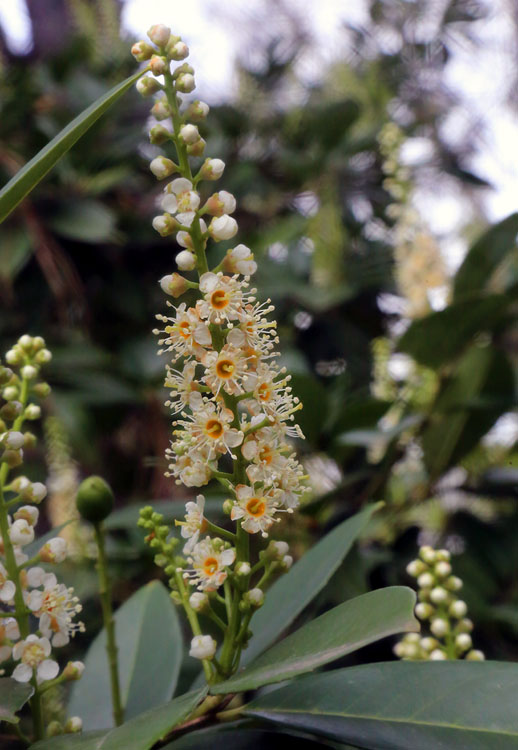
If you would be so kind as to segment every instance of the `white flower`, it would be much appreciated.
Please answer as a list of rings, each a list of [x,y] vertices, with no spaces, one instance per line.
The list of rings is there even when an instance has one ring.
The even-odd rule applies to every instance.
[[[212,659],[216,653],[217,643],[210,635],[200,635],[194,637],[191,642],[189,653],[190,656],[199,659]]]
[[[67,551],[67,541],[61,537],[54,537],[42,547],[39,553],[39,557],[42,562],[48,562],[61,563],[66,559]]]
[[[193,270],[196,266],[196,259],[193,253],[188,250],[184,250],[177,254],[175,259],[178,269],[182,271],[189,271]]]
[[[197,543],[193,549],[192,554],[188,559],[193,567],[184,573],[184,577],[194,584],[202,591],[213,591],[223,584],[227,577],[226,567],[230,566],[235,560],[235,548],[224,549],[222,540],[207,537],[202,541]]]
[[[192,124],[186,124],[181,127],[179,135],[183,142],[187,144],[191,144],[195,143],[200,139],[200,135],[197,126]]]
[[[217,397],[222,387],[228,394],[237,394],[245,392],[242,386],[248,368],[246,356],[242,350],[231,345],[224,345],[220,352],[210,351],[205,354],[202,361],[206,369],[202,380],[210,387],[214,395]]]
[[[40,638],[35,635],[30,635],[24,640],[22,640],[15,644],[12,655],[15,660],[22,660],[13,672],[12,677],[19,682],[26,682],[31,681],[35,669],[38,683],[55,678],[59,671],[59,665],[54,661],[47,658],[50,654],[51,648],[49,640],[45,637]]]
[[[202,318],[218,324],[226,320],[230,322],[238,319],[243,313],[244,306],[252,299],[242,292],[247,286],[245,281],[238,281],[236,277],[231,277],[206,271],[200,278],[199,287],[204,296],[204,300],[198,302],[197,307]]]
[[[181,536],[185,539],[189,539],[188,543],[184,547],[184,554],[190,554],[197,543],[200,535],[207,527],[207,522],[204,517],[204,513],[205,499],[203,495],[197,495],[196,502],[190,501],[186,503],[186,512],[185,521],[181,521],[175,520],[175,525],[181,526]]]
[[[198,450],[208,450],[207,459],[212,460],[220,453],[231,452],[231,448],[240,445],[243,439],[243,432],[230,426],[234,419],[233,411],[225,407],[219,407],[214,403],[203,399],[199,392],[193,392],[190,397],[189,404],[193,412],[189,418],[175,422],[183,427],[187,434],[191,445]]]
[[[7,571],[3,564],[0,561],[0,601],[7,602],[13,599],[16,589],[16,587],[13,581],[9,580]],[[1,619],[0,624],[1,626]]]
[[[201,354],[201,347],[212,347],[212,338],[207,324],[201,320],[195,309],[186,307],[185,303],[181,303],[175,310],[175,317],[168,317],[161,315],[157,315],[157,319],[167,324],[163,330],[154,330],[155,335],[165,334],[164,338],[159,339],[159,345],[166,347],[158,353],[165,351],[174,352],[174,360],[181,356],[189,356],[193,354]]]
[[[235,219],[227,214],[223,214],[222,216],[213,218],[209,226],[209,232],[215,241],[226,240],[232,238],[237,233],[238,229],[237,223]]]
[[[80,612],[82,608],[77,597],[73,595],[73,589],[57,583],[56,576],[51,573],[42,575],[41,582],[44,590],[32,589],[27,598],[27,604],[29,608],[39,619],[39,627],[44,636],[52,640],[53,646],[58,647],[66,645],[75,633],[84,631],[83,623],[73,623],[72,621],[76,614]]]
[[[162,205],[166,211],[171,209],[165,209],[166,205],[174,206],[172,199],[176,200],[176,207],[169,212],[173,213],[177,210],[182,213],[194,211],[198,209],[200,202],[200,196],[193,188],[191,181],[185,178],[180,177],[175,179],[165,187],[166,196],[162,199]]]
[[[15,520],[9,530],[9,534],[12,544],[17,545],[24,546],[30,543],[34,540],[34,528],[23,518]]]
[[[273,490],[268,491],[265,495],[263,490],[256,489],[247,485],[240,484],[236,486],[235,491],[237,501],[232,508],[231,515],[231,520],[244,519],[241,523],[242,528],[249,533],[254,533],[261,532],[263,537],[268,536],[267,532],[274,522],[274,514],[279,511],[278,504],[277,493]]]

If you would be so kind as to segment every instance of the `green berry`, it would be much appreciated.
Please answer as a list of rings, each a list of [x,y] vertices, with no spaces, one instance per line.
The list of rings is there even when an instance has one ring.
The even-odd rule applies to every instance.
[[[111,513],[114,503],[114,495],[108,483],[101,476],[91,476],[83,481],[80,485],[77,493],[76,502],[77,509],[82,517],[86,520],[96,524],[101,522]]]

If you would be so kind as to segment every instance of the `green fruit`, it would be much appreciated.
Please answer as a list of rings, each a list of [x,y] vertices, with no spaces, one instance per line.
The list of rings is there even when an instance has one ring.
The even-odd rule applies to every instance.
[[[114,504],[114,495],[108,483],[101,476],[91,476],[83,481],[80,485],[77,493],[76,502],[77,509],[82,517],[89,522],[96,524],[102,522],[112,511]]]

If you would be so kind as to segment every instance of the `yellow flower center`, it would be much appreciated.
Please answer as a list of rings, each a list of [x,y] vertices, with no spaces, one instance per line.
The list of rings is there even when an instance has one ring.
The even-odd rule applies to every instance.
[[[246,507],[247,512],[254,517],[260,517],[264,514],[266,509],[266,505],[262,498],[253,497],[247,502]]]
[[[217,362],[216,367],[216,373],[218,377],[223,379],[227,379],[231,378],[235,370],[235,365],[231,360],[227,359],[222,359]]]
[[[211,557],[206,558],[203,564],[203,570],[207,576],[212,576],[218,569],[218,562],[216,558],[211,556]]]
[[[258,388],[258,396],[260,400],[265,401],[269,401],[271,397],[271,391],[270,387],[268,383],[262,383]]]
[[[211,419],[206,422],[205,431],[208,436],[213,439],[219,439],[223,433],[223,426],[219,420],[215,419]]]
[[[229,303],[229,297],[227,293],[223,290],[220,289],[213,292],[211,296],[211,304],[214,309],[219,310],[224,309]]]
[[[41,645],[37,643],[34,643],[25,648],[22,659],[24,663],[31,667],[35,667],[45,658],[45,654],[43,649]]]

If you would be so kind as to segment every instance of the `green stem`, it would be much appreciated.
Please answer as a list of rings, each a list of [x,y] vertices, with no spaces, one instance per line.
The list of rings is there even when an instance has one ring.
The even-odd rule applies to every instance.
[[[101,602],[104,626],[106,631],[106,647],[110,676],[113,717],[116,726],[120,726],[124,719],[124,712],[121,701],[118,667],[117,648],[115,632],[115,624],[113,616],[111,598],[111,591],[105,547],[105,533],[102,523],[94,524],[95,539],[98,549],[98,561],[97,566],[99,581],[99,591]]]
[[[198,619],[196,612],[192,608],[189,603],[189,598],[180,572],[176,571],[175,574],[175,578],[184,609],[193,633],[196,636],[202,635],[202,631]],[[202,663],[206,679],[209,684],[213,681],[213,674],[210,661],[203,658]]]

